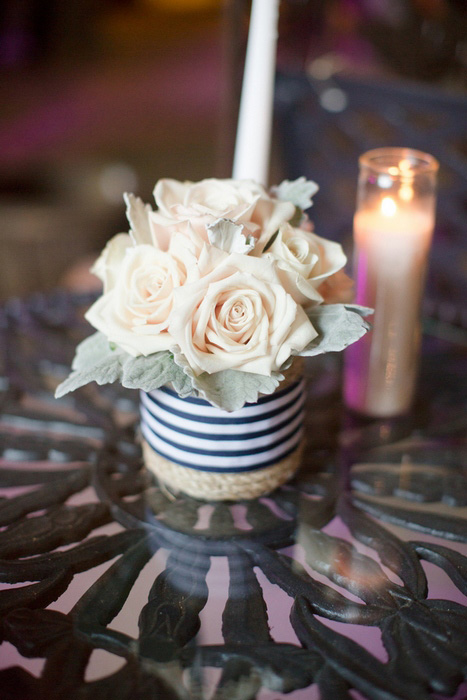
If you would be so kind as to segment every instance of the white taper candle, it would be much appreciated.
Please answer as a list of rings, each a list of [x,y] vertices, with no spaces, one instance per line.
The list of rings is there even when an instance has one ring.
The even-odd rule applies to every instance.
[[[268,179],[274,88],[279,0],[253,0],[251,14],[240,107],[234,159],[233,174],[234,179],[252,179],[265,185]]]

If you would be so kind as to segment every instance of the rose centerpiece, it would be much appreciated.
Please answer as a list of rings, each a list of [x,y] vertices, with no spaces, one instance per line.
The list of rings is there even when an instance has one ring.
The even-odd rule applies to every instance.
[[[125,387],[141,389],[143,451],[146,463],[168,486],[196,497],[215,499],[250,498],[271,490],[294,474],[299,462],[303,420],[304,388],[300,358],[342,349],[362,336],[369,327],[364,318],[368,310],[348,303],[349,281],[342,270],[347,260],[340,245],[313,234],[304,213],[318,187],[304,178],[285,182],[268,192],[253,180],[204,180],[198,183],[161,179],[154,189],[156,209],[130,194],[124,195],[130,230],[111,239],[92,269],[103,282],[103,293],[85,315],[97,332],[78,345],[70,376],[57,388],[57,398],[93,380],[100,384],[120,381]]]

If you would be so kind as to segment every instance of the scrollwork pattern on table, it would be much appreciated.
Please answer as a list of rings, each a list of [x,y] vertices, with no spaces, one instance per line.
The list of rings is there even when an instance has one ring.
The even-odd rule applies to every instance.
[[[239,525],[237,503],[206,504],[162,490],[142,466],[134,432],[138,397],[117,387],[88,387],[60,403],[51,400],[51,392],[63,373],[82,327],[78,315],[86,300],[61,295],[6,306],[0,325],[6,341],[1,365],[8,380],[2,383],[0,433],[2,453],[0,516],[1,638],[27,659],[45,659],[40,675],[27,671],[27,662],[0,670],[2,697],[13,700],[131,698],[185,699],[206,697],[206,669],[216,669],[211,687],[213,700],[247,700],[269,690],[272,698],[308,687],[325,700],[348,700],[354,691],[371,700],[411,700],[454,695],[467,674],[465,649],[466,609],[459,601],[431,597],[429,567],[441,568],[451,581],[453,599],[467,594],[467,560],[457,544],[466,540],[465,485],[462,474],[460,425],[433,436],[430,420],[409,429],[394,424],[375,437],[375,424],[341,426],[335,363],[327,357],[311,377],[307,462],[296,480],[264,499],[241,503],[243,524]],[[201,634],[203,613],[211,597],[209,572],[215,559],[227,561],[226,589],[220,622],[223,643],[205,643]],[[163,551],[167,559],[132,612],[138,632],[131,635],[114,624],[144,570]],[[290,607],[290,623],[297,642],[278,640],[270,617],[278,588]],[[96,648],[121,658],[122,666],[108,677],[87,680],[86,671]],[[98,573],[65,614],[55,607],[76,577],[94,570]],[[363,641],[362,629],[379,630],[387,659],[380,659]]]

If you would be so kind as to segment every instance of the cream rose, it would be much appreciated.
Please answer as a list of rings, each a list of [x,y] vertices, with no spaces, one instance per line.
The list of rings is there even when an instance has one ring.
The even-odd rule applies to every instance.
[[[151,225],[154,231],[160,231],[175,225],[179,227],[182,222],[189,222],[190,227],[184,232],[208,242],[206,227],[222,217],[244,226],[246,236],[253,236],[256,240],[263,236],[270,236],[285,222],[291,219],[295,212],[295,206],[290,202],[271,198],[263,187],[251,180],[207,179],[197,183],[179,181],[168,179],[162,179],[155,185],[154,196],[159,210],[150,214]]]
[[[127,205],[126,212],[127,218],[130,225],[130,236],[134,245],[148,244],[164,251],[168,251],[175,237],[179,238],[181,248],[187,248],[193,252],[199,253],[205,238],[196,234],[189,220],[180,221],[157,216],[149,204],[144,204],[142,200],[130,193],[124,193],[124,199]]]
[[[301,352],[317,334],[303,310],[284,289],[270,261],[234,253],[222,260],[212,272],[197,281],[174,290],[174,308],[169,325],[169,333],[178,345],[195,375],[205,372],[211,374],[228,368],[265,375],[277,370],[294,354]]]
[[[134,356],[146,355],[169,348],[175,344],[168,331],[168,321],[173,305],[173,293],[176,288],[184,284],[189,276],[186,261],[146,244],[133,246],[129,237],[117,236],[110,242],[93,269],[104,281],[104,293],[91,307],[86,314],[86,319],[112,342]]]
[[[313,233],[300,228],[295,228],[288,224],[284,224],[280,228],[272,244],[262,256],[277,263],[282,283],[297,303],[306,306],[322,302],[323,298],[318,289],[325,279],[333,275],[345,265],[347,260],[340,244],[322,238]]]
[[[105,247],[91,269],[91,272],[95,275],[102,281],[104,294],[115,286],[119,271],[120,266],[127,249],[133,246],[131,238],[128,234],[121,233],[116,235],[108,241]]]

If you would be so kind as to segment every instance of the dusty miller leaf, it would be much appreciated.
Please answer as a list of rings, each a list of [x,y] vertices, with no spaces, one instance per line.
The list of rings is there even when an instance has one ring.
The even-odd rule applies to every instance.
[[[185,397],[193,392],[191,380],[179,366],[175,364],[172,353],[167,351],[155,353],[148,356],[142,356],[134,357],[119,348],[112,350],[108,341],[104,335],[98,332],[83,341],[77,348],[76,353],[72,366],[73,370],[67,379],[59,385],[56,391],[56,399],[93,381],[100,385],[120,381],[124,387],[149,391],[156,389],[163,385],[171,383],[180,396]]]
[[[319,305],[305,311],[318,334],[307,347],[298,354],[302,356],[312,356],[329,352],[340,351],[360,338],[369,330],[370,326],[362,317],[372,314],[372,310],[362,306],[343,304],[332,304],[328,305]]]
[[[171,355],[168,351],[164,351],[151,354],[148,356],[142,356],[134,357],[130,355],[126,355],[122,360],[122,365],[121,382],[124,387],[132,389],[140,389],[147,392],[152,391],[172,382],[176,379],[178,375],[184,373],[175,364]]]
[[[229,369],[209,375],[205,373],[193,379],[193,385],[200,396],[214,405],[227,411],[235,411],[243,407],[245,403],[255,403],[261,395],[269,395],[275,391],[283,377],[280,373],[273,373],[270,377],[262,375],[244,372]]]
[[[271,188],[272,191],[278,199],[291,202],[297,207],[303,211],[312,206],[312,196],[318,191],[319,187],[315,182],[308,180],[303,176],[293,181],[285,180],[279,185]]]
[[[112,362],[106,362],[99,366],[93,366],[88,371],[84,370],[73,371],[66,380],[59,385],[55,392],[55,398],[60,398],[66,394],[75,390],[93,381],[100,385],[116,382],[120,377],[120,366],[117,358]]]
[[[133,357],[129,355],[125,358],[123,365],[122,380],[122,385],[128,388],[134,388],[149,392],[167,384],[171,384],[176,392],[183,398],[190,396],[193,392],[191,380],[174,361],[172,352],[164,351],[145,356]]]
[[[174,353],[174,360],[190,378],[193,387],[199,397],[208,401],[213,405],[229,412],[241,409],[245,403],[255,403],[261,395],[268,395],[274,392],[284,377],[278,372],[273,372],[271,376],[267,376],[230,369],[211,374],[203,373],[198,376],[194,375],[185,358],[181,353]]]
[[[85,340],[78,346],[72,365],[73,370],[67,379],[58,386],[54,397],[59,398],[70,392],[75,390],[88,383],[94,381],[101,385],[118,381],[121,375],[121,367],[120,362],[122,351],[118,349],[114,351],[110,348],[108,341],[101,333],[96,333]]]
[[[146,356],[133,357],[119,348],[113,350],[104,334],[96,333],[78,345],[70,376],[55,391],[58,398],[94,380],[99,385],[120,381],[124,387],[151,391],[169,383],[182,398],[195,393],[212,404],[227,411],[239,410],[246,402],[255,403],[259,396],[272,394],[284,377],[276,371],[271,377],[229,369],[212,374],[194,375],[183,355],[175,348],[173,352],[165,351]],[[354,305],[334,304],[315,306],[307,311],[308,316],[319,335],[298,355],[311,356],[343,349],[360,338],[370,327],[363,317],[373,312],[364,307]]]
[[[84,340],[77,346],[72,365],[72,370],[86,370],[92,365],[97,365],[104,361],[111,362],[119,353],[123,352],[111,344],[106,337],[101,332],[97,332]]]

